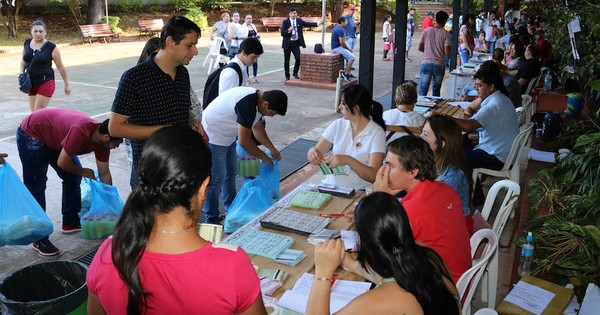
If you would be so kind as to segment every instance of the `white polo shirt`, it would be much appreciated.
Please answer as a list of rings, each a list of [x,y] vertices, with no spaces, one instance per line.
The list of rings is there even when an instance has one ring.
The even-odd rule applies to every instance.
[[[258,112],[258,89],[251,87],[235,87],[223,93],[210,103],[208,107],[204,110],[202,118],[202,125],[209,138],[209,143],[221,146],[229,146],[236,141],[238,134],[238,125],[251,129],[262,117]]]
[[[351,125],[349,121],[343,118],[339,118],[330,124],[321,136],[333,144],[332,153],[335,155],[339,154],[351,156],[363,164],[368,165],[370,155],[374,153],[386,153],[385,131],[379,125],[371,120],[360,134],[353,138],[352,135]],[[362,188],[371,184],[361,179],[348,165],[345,165],[346,172],[350,175],[349,178],[342,178],[343,182],[338,183],[356,188]],[[336,179],[345,176],[336,175]]]

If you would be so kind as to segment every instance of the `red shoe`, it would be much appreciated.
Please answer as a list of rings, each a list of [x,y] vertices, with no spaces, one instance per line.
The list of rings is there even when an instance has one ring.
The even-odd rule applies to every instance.
[[[63,225],[61,229],[61,232],[65,234],[69,234],[74,233],[81,231],[81,226],[79,225]]]

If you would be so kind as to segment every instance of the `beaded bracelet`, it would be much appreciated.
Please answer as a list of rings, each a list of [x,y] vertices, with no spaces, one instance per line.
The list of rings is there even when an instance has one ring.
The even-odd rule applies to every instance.
[[[326,281],[330,282],[333,281],[333,278],[321,277],[316,277],[315,275],[314,279],[317,280],[322,281]]]

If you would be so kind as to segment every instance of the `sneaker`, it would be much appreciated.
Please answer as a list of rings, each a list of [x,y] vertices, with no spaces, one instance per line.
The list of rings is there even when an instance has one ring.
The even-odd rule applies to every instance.
[[[350,74],[347,76],[351,79],[356,79],[357,77],[352,74]]]
[[[65,234],[69,234],[81,231],[81,226],[79,225],[62,225],[61,232]]]
[[[47,239],[45,239],[32,243],[32,247],[42,255],[47,256],[52,256],[57,255],[61,252]]]
[[[349,76],[345,73],[342,73],[342,76],[344,80],[349,81],[350,81],[350,80]]]

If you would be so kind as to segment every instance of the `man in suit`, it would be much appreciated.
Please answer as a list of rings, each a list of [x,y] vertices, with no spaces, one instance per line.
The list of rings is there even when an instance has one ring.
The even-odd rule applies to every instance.
[[[282,43],[282,47],[284,51],[284,67],[286,80],[290,79],[289,63],[290,61],[290,54],[293,53],[295,61],[293,72],[294,78],[299,79],[299,75],[298,74],[300,66],[300,47],[307,48],[303,36],[303,27],[317,27],[322,23],[320,22],[316,23],[306,22],[299,18],[297,18],[297,12],[295,8],[289,8],[289,19],[282,21],[281,34],[283,38]]]

